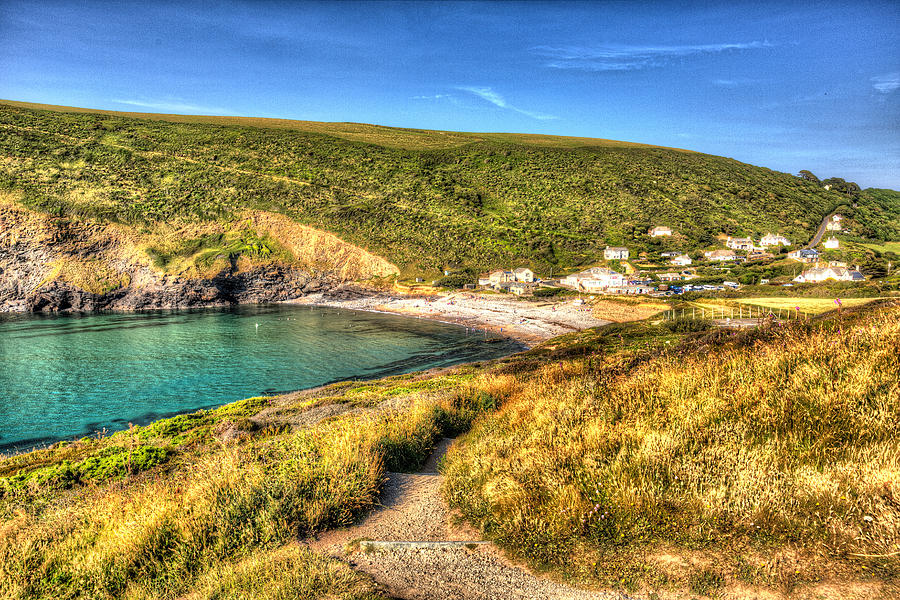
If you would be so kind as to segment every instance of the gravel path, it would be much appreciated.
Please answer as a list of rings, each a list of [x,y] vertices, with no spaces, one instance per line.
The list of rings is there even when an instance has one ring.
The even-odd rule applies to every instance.
[[[440,492],[442,478],[437,472],[437,463],[453,440],[443,440],[421,472],[416,474],[390,473],[382,497],[382,505],[357,525],[344,530],[327,532],[318,538],[307,542],[311,548],[347,562],[354,568],[371,575],[388,594],[405,600],[468,600],[531,599],[563,600],[622,599],[621,595],[580,590],[541,578],[508,561],[493,544],[434,548],[410,548],[401,546],[367,552],[352,550],[354,541],[365,539],[387,542],[481,541],[479,533],[454,517],[444,502]]]

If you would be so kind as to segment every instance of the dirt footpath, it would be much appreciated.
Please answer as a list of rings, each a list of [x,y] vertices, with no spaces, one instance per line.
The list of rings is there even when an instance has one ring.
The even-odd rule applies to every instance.
[[[453,441],[443,440],[421,473],[414,474],[390,473],[381,499],[382,505],[357,525],[347,529],[327,532],[317,539],[307,541],[313,550],[326,553],[373,577],[387,594],[406,600],[470,600],[541,599],[553,600],[622,599],[620,594],[589,592],[537,577],[523,568],[509,562],[493,544],[482,542],[478,532],[455,519],[443,500],[440,491],[442,478],[437,472],[438,461]]]

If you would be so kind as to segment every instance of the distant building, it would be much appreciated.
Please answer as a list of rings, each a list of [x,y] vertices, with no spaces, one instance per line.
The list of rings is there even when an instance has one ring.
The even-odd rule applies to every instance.
[[[684,266],[691,265],[693,261],[689,256],[685,255],[678,255],[669,262],[673,265],[680,266]]]
[[[667,273],[662,273],[657,275],[658,279],[663,282],[680,281],[685,277],[679,273],[669,272]]]
[[[737,257],[736,253],[730,249],[721,249],[717,250],[704,252],[704,254],[707,259],[711,261],[723,262],[726,261],[734,261]]]
[[[617,286],[606,288],[603,292],[607,294],[628,295],[648,294],[656,291],[654,287],[641,283],[636,284],[631,284],[623,286]]]
[[[799,249],[788,253],[788,257],[797,261],[810,263],[811,262],[815,262],[819,260],[819,254],[818,250],[805,248],[803,249]]]
[[[524,283],[513,283],[509,285],[508,291],[513,294],[520,296],[533,294],[533,286],[528,285]]]
[[[659,255],[664,258],[670,258],[675,257],[680,255],[681,253],[677,251],[668,251],[660,253],[662,254]]]
[[[794,281],[804,283],[815,283],[825,281],[830,279],[837,281],[865,281],[864,275],[856,269],[850,269],[843,267],[816,267],[804,271],[794,279]]]
[[[604,251],[604,258],[607,260],[627,260],[629,257],[629,252],[628,248],[624,247],[615,247],[607,246]]]
[[[842,231],[842,226],[840,221],[830,220],[826,224],[826,231]]]
[[[535,281],[534,272],[528,268],[521,267],[513,270],[514,280],[517,282],[531,283]]]
[[[625,276],[608,268],[598,267],[593,267],[582,272],[570,275],[561,279],[560,284],[579,290],[586,291],[600,291],[606,288],[621,286],[625,284]]]
[[[648,234],[652,237],[671,236],[673,232],[669,227],[665,226],[655,226],[649,230]]]
[[[504,270],[496,270],[489,273],[488,278],[491,285],[502,283],[509,283],[515,281],[515,277],[513,272]]]
[[[754,241],[750,238],[736,238],[728,237],[726,244],[727,247],[733,250],[744,250],[749,251],[754,248]]]
[[[764,247],[776,246],[780,245],[787,246],[791,245],[791,243],[787,238],[782,235],[777,235],[769,233],[764,236],[760,239],[760,246]]]
[[[831,235],[823,244],[823,246],[828,249],[839,249],[839,240],[835,237]]]

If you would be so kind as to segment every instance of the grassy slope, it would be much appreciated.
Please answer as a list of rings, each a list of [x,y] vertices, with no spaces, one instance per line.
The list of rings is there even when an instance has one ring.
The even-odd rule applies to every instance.
[[[130,117],[97,112],[61,113],[0,103],[0,186],[18,191],[27,205],[50,213],[115,220],[145,229],[161,222],[228,220],[250,209],[281,212],[301,222],[333,233],[397,264],[406,273],[434,273],[450,263],[478,269],[526,262],[541,271],[573,267],[598,260],[605,244],[628,244],[632,249],[695,248],[713,243],[717,234],[758,234],[778,230],[797,240],[809,239],[822,217],[845,199],[792,176],[722,158],[677,150],[601,140],[508,134],[471,134],[394,129],[367,125],[276,121],[239,118],[157,116]],[[860,202],[866,232],[892,240],[900,205],[890,193]],[[669,224],[682,234],[670,240],[649,240],[645,233],[650,224]]]
[[[480,420],[445,463],[450,501],[505,548],[535,565],[581,580],[663,594],[686,587],[692,594],[746,597],[765,591],[802,597],[858,597],[896,594],[900,565],[900,371],[900,308],[895,302],[887,308],[850,310],[823,320],[740,334],[723,331],[685,343],[659,355],[640,349],[604,357],[586,343],[583,351],[549,364],[538,359],[508,371],[529,382],[498,411]]]
[[[437,439],[474,427],[445,463],[449,498],[496,540],[531,564],[586,583],[668,593],[688,589],[694,595],[755,590],[801,597],[831,590],[890,590],[900,568],[900,514],[896,500],[900,491],[900,404],[896,356],[900,349],[900,308],[894,303],[759,332],[684,335],[646,322],[613,326],[557,338],[527,353],[486,365],[460,367],[439,375],[406,375],[373,382],[346,382],[284,400],[250,399],[218,409],[169,419],[99,440],[85,440],[0,461],[0,597],[216,597],[218,585],[237,595],[285,588],[298,578],[308,583],[310,599],[330,592],[368,598],[373,589],[344,568],[295,548],[291,540],[308,532],[344,524],[372,506],[386,470],[416,469]],[[362,409],[293,432],[282,424],[329,406]],[[244,432],[222,446],[224,431]],[[248,420],[263,407],[268,417]]]

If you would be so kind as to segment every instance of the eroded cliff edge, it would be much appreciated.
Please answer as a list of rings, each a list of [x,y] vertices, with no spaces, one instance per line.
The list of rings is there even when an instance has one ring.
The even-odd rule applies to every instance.
[[[204,223],[167,224],[146,228],[56,216],[27,209],[9,194],[0,196],[0,312],[45,312],[179,308],[284,301],[335,288],[346,282],[389,276],[398,272],[396,266],[330,234],[301,225],[283,215],[263,212],[249,212],[236,219]]]

